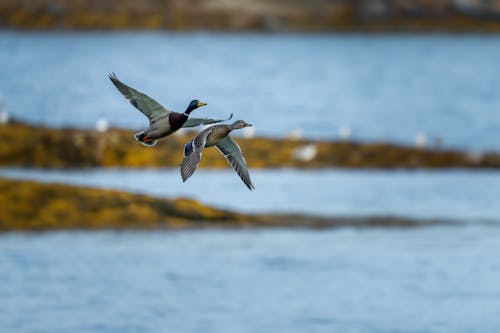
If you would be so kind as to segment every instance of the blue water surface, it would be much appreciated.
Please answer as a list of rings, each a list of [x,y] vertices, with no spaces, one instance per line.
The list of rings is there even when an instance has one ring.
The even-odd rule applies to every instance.
[[[146,118],[128,104],[107,79],[107,74],[113,71],[125,82],[155,98],[169,108],[182,112],[192,98],[208,102],[208,106],[194,112],[199,116],[222,117],[234,112],[235,116],[254,124],[258,135],[283,136],[293,131],[314,138],[337,138],[341,127],[355,139],[395,141],[412,144],[417,136],[426,138],[427,144],[484,150],[499,150],[500,128],[500,37],[493,35],[359,35],[353,34],[291,35],[227,34],[143,32],[91,32],[87,33],[35,32],[0,32],[0,95],[12,116],[31,122],[55,126],[93,127],[98,119],[105,118],[111,125],[141,129],[146,123]]]
[[[153,232],[94,232],[22,233],[0,234],[0,325],[5,332],[72,332],[76,333],[91,332],[119,333],[130,332],[187,332],[227,333],[242,332],[444,332],[495,332],[500,326],[500,257],[500,234],[496,227],[436,227],[387,230],[383,229],[297,230],[268,230]]]

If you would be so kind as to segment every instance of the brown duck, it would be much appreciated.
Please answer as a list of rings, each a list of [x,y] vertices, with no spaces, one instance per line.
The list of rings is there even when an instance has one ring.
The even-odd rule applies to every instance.
[[[238,145],[229,135],[232,130],[244,128],[251,125],[242,120],[238,120],[232,124],[226,125],[215,125],[208,128],[199,133],[196,137],[187,143],[184,148],[184,158],[180,167],[182,179],[185,182],[196,170],[202,155],[203,149],[208,147],[215,146],[219,151],[227,160],[240,177],[245,184],[250,190],[255,189],[250,178],[246,162]]]

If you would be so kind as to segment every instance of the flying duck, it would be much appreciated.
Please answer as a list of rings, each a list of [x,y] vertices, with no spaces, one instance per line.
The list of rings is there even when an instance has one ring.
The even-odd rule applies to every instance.
[[[250,178],[246,162],[238,145],[229,135],[232,130],[244,128],[244,127],[253,126],[242,120],[238,120],[232,124],[226,125],[214,125],[202,131],[193,139],[184,145],[184,157],[180,167],[182,179],[184,183],[195,171],[200,161],[203,149],[207,147],[215,146],[219,151],[227,160],[240,177],[245,184],[250,190],[255,189]]]
[[[135,134],[136,140],[147,146],[154,146],[159,138],[165,137],[173,133],[182,127],[192,127],[220,122],[231,119],[232,113],[228,119],[193,118],[189,118],[190,113],[199,107],[207,104],[197,100],[192,100],[186,109],[183,113],[177,113],[165,108],[149,96],[134,89],[121,82],[113,72],[109,77],[112,82],[122,95],[129,100],[132,105],[149,118],[149,127],[145,130]]]

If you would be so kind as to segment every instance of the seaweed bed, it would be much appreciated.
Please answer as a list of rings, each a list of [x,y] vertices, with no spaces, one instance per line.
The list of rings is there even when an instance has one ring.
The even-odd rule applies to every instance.
[[[141,1],[125,0],[110,0],[106,1],[92,0],[82,1],[56,0],[0,0],[0,27],[23,29],[64,29],[69,30],[108,29],[112,30],[127,29],[164,29],[181,31],[190,30],[257,31],[412,31],[448,31],[461,32],[468,31],[495,32],[500,31],[497,5],[490,1],[481,1],[462,3],[450,0],[438,1],[376,1],[349,1],[345,0],[333,1],[318,0],[274,1],[244,1],[240,0],[226,1],[186,1],[150,0]]]
[[[452,221],[430,220],[425,221],[394,217],[323,217],[299,215],[243,214],[209,207],[190,199],[181,198],[173,199],[157,198],[120,191],[89,188],[58,184],[47,184],[30,181],[0,179],[0,231],[15,231],[72,230],[85,229],[89,230],[110,229],[174,229],[199,228],[283,227],[323,228],[336,227],[414,227],[441,224],[457,224]]]
[[[173,135],[166,139],[160,140],[154,148],[145,147],[135,142],[132,131],[123,129],[111,129],[106,132],[70,128],[58,129],[30,125],[18,122],[0,126],[0,166],[7,167],[81,168],[88,167],[177,167],[182,159],[183,146],[195,133],[190,131],[182,135]],[[237,138],[250,168],[279,168],[283,167],[306,168],[441,168],[500,168],[500,153],[475,153],[453,150],[418,148],[385,143],[364,143],[341,141],[318,141],[305,139]],[[222,168],[228,167],[226,162],[215,149],[207,149],[199,167]],[[297,157],[297,152],[308,146],[314,146],[315,154],[311,158],[305,159]]]

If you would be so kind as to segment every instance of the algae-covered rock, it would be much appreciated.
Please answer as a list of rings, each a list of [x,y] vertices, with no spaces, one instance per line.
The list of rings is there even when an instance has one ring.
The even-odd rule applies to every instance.
[[[162,199],[124,192],[56,184],[46,184],[29,181],[8,180],[0,178],[0,230],[34,230],[57,229],[90,229],[113,228],[150,228],[186,226],[204,222],[218,222],[231,221],[236,222],[243,219],[242,215],[205,206],[193,200],[187,199]]]
[[[197,134],[194,130],[183,135],[173,135],[159,141],[155,147],[145,147],[134,140],[132,131],[121,129],[111,129],[106,132],[100,132],[93,130],[69,129],[60,129],[32,126],[20,123],[0,126],[0,166],[45,167],[53,168],[96,167],[178,167],[182,159],[184,144]],[[500,168],[500,153],[474,153],[452,150],[415,148],[385,143],[367,143],[323,141],[300,139],[241,138],[235,137],[241,148],[250,168],[279,168],[283,167],[312,168],[338,167],[343,168],[449,168],[453,167],[472,168]],[[199,167],[228,168],[227,162],[214,147],[205,150]],[[314,153],[306,158],[297,158],[297,152],[304,147],[313,147]]]
[[[88,229],[161,229],[200,228],[290,227],[311,228],[350,227],[415,227],[441,223],[451,224],[446,221],[422,221],[398,217],[324,217],[289,214],[242,214],[210,207],[193,200],[183,198],[175,199],[157,198],[113,190],[98,189],[58,184],[50,184],[18,180],[9,180],[0,178],[0,231],[20,231]]]

